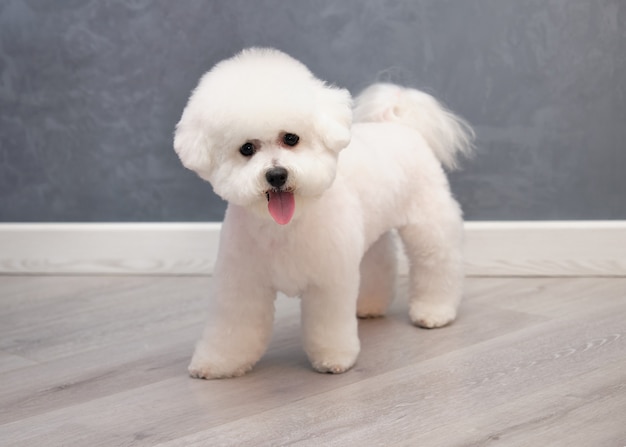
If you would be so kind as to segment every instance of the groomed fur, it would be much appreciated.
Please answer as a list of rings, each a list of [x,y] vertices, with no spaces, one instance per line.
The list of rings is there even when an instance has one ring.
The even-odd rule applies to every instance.
[[[467,122],[448,110],[432,96],[424,92],[387,83],[378,83],[369,87],[359,94],[355,101],[353,122],[397,122],[416,129],[425,139],[441,163],[450,170],[458,168],[459,155],[468,156],[472,153],[473,147],[474,132]]]
[[[176,129],[174,147],[184,165],[212,184],[214,191],[228,203],[221,234],[210,302],[209,319],[189,366],[190,375],[201,378],[234,377],[248,372],[262,356],[271,337],[276,292],[301,298],[302,343],[314,370],[341,374],[355,365],[360,349],[357,318],[383,316],[394,294],[396,259],[391,235],[396,229],[409,260],[409,316],[415,325],[428,328],[442,327],[455,320],[463,283],[462,235],[463,227],[461,209],[452,196],[442,165],[454,169],[459,156],[470,153],[472,132],[468,125],[423,92],[380,83],[364,91],[356,101],[353,124],[350,94],[315,77],[303,64],[275,49],[250,49],[222,62],[205,74],[192,94]]]

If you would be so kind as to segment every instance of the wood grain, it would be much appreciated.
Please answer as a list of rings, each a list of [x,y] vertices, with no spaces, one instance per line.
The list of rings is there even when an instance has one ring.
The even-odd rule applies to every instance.
[[[20,277],[0,276],[0,438],[2,445],[176,446],[263,445],[487,445],[623,445],[626,435],[626,278],[470,278],[459,320],[445,329],[425,330],[411,326],[406,315],[405,285],[401,283],[396,301],[387,318],[361,321],[359,328],[363,349],[355,369],[338,377],[313,373],[299,343],[299,303],[296,299],[278,298],[275,332],[268,352],[250,375],[231,380],[203,381],[188,378],[185,370],[195,339],[201,331],[211,281],[209,277]]]

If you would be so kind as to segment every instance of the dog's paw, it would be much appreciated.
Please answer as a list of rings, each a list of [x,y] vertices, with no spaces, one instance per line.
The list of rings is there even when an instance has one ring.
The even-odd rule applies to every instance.
[[[412,305],[410,309],[410,317],[412,322],[417,326],[430,329],[446,326],[454,321],[456,317],[456,308],[448,305],[436,305],[417,302]]]
[[[356,361],[356,357],[354,360],[347,361],[343,361],[335,360],[337,361],[329,360],[313,361],[312,364],[313,367],[316,371],[321,373],[338,374],[344,373],[353,367]]]
[[[196,365],[195,366],[192,361],[188,368],[189,375],[193,378],[204,379],[217,379],[239,377],[245,374],[252,369],[252,365],[244,367],[231,371],[227,371],[216,369],[209,365],[200,366]]]
[[[376,318],[385,316],[393,295],[392,292],[380,292],[368,293],[368,291],[361,291],[357,301],[357,318]]]
[[[336,350],[326,349],[317,351],[314,353],[309,353],[309,357],[313,368],[317,371],[321,373],[339,374],[347,371],[353,367],[357,359],[359,351],[358,344],[354,349],[342,350]]]
[[[386,313],[386,309],[376,308],[363,308],[361,309],[357,309],[357,317],[361,319],[371,319],[384,317]]]
[[[192,378],[207,379],[216,379],[238,377],[243,375],[250,371],[254,365],[254,363],[241,364],[232,364],[223,360],[223,358],[221,361],[216,358],[212,359],[200,353],[196,352],[193,357],[188,367],[189,374]]]

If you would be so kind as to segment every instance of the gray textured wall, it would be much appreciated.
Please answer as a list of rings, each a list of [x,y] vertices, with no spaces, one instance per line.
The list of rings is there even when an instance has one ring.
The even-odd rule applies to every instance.
[[[626,2],[622,0],[291,0],[170,1],[166,0],[1,0],[0,5],[0,221],[184,221],[221,220],[224,206],[205,184],[181,167],[172,149],[172,132],[189,93],[201,74],[215,62],[249,45],[277,46],[307,63],[317,75],[355,91],[377,79],[394,80],[429,90],[470,121],[477,129],[480,154],[452,177],[453,188],[469,219],[626,219]]]

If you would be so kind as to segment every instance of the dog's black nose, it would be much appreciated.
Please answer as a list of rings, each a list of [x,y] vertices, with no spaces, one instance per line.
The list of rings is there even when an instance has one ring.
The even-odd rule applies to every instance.
[[[266,172],[266,180],[271,186],[275,188],[279,188],[283,186],[286,182],[288,177],[288,172],[285,168],[281,167],[273,167]]]

